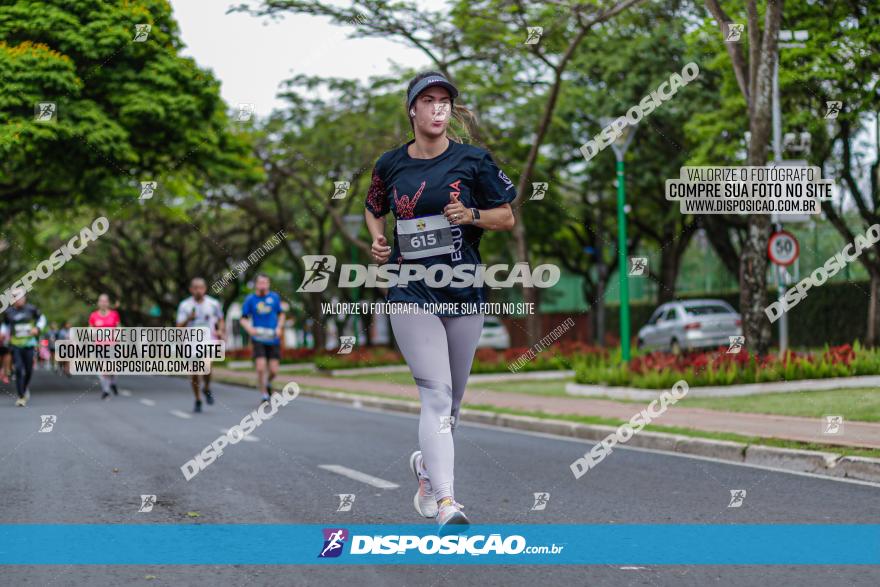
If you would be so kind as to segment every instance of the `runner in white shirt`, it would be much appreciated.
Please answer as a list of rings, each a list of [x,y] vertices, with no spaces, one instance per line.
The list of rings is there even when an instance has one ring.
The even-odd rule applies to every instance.
[[[204,278],[196,277],[191,280],[189,291],[192,295],[181,302],[178,308],[176,323],[178,327],[208,327],[212,334],[213,340],[225,340],[225,327],[222,306],[218,300],[206,295],[207,287]],[[214,400],[210,388],[210,371],[205,375],[193,375],[190,380],[195,397],[194,412],[201,412],[200,378],[204,378],[204,394],[208,404],[213,404]]]

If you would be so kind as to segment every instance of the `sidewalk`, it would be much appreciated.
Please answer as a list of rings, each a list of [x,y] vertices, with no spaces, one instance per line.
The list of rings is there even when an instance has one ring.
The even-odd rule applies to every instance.
[[[822,434],[822,419],[719,411],[697,408],[672,407],[653,423],[663,426],[687,428],[706,431],[732,433],[750,437],[774,438],[821,444],[880,449],[880,423],[844,421],[844,433],[840,435]],[[497,407],[548,414],[592,416],[628,420],[642,408],[637,404],[616,402],[605,400],[528,395],[519,393],[506,393],[487,390],[470,390],[465,394],[464,407],[476,404],[487,404]],[[418,391],[415,385],[408,385],[317,376],[288,376],[280,373],[276,383],[295,381],[301,386],[402,397],[418,401]],[[218,368],[214,370],[217,375],[249,383],[253,382],[254,375]]]

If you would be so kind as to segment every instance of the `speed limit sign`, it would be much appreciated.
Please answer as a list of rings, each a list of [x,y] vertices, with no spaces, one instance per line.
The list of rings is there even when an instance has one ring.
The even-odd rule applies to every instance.
[[[784,230],[772,234],[768,243],[768,255],[771,261],[776,265],[785,266],[791,265],[799,256],[799,245],[797,240],[794,235]]]

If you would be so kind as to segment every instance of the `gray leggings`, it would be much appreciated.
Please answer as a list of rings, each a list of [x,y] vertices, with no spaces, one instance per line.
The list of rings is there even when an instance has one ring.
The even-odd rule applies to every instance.
[[[453,495],[454,445],[452,436],[484,321],[484,315],[447,317],[421,313],[390,314],[391,325],[399,346],[418,387],[421,403],[419,426],[419,443],[436,501]]]

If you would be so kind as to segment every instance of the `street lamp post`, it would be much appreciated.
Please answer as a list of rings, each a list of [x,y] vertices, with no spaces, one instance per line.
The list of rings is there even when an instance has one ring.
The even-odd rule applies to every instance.
[[[629,362],[631,354],[630,342],[630,318],[628,277],[626,217],[624,159],[625,154],[635,133],[635,126],[624,119],[626,123],[618,137],[611,145],[616,157],[618,238],[618,259],[620,298],[620,331],[622,358],[623,362]],[[602,119],[603,127],[607,127],[613,119]]]
[[[357,248],[354,241],[364,221],[364,216],[360,214],[355,214],[351,215],[347,215],[342,218],[345,230],[351,240],[350,241],[352,260],[356,263],[357,257]],[[359,341],[359,321],[358,314],[354,314],[353,324],[356,347]],[[355,303],[359,302],[359,288],[354,288],[352,296]]]

